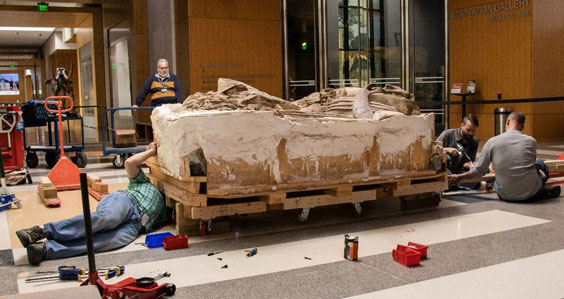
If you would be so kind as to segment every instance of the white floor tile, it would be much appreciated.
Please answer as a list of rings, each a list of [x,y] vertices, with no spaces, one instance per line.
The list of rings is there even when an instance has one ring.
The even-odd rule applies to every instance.
[[[4,211],[0,211],[0,250],[4,250],[9,249],[11,248],[11,244],[10,240],[9,231],[8,227],[7,214],[10,210],[6,210]]]
[[[544,254],[456,274],[419,282],[353,297],[357,299],[372,298],[410,298],[432,298],[436,299],[445,298],[528,298],[564,298],[564,285],[563,281],[564,271],[564,249]]]

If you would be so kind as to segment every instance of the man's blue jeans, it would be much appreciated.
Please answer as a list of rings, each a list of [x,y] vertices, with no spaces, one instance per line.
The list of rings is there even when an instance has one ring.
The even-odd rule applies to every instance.
[[[96,212],[91,213],[92,227],[94,248],[95,252],[106,251],[125,246],[136,239],[141,228],[141,218],[136,203],[126,194],[122,192],[115,192],[106,196],[99,202]],[[44,229],[46,240],[46,259],[59,259],[83,254],[87,252],[84,220],[83,214],[74,217],[56,222],[46,223]]]

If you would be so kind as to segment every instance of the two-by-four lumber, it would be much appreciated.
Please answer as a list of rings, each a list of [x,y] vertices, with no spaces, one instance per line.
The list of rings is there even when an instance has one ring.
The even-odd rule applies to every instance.
[[[159,190],[167,196],[173,198],[174,200],[187,206],[194,206],[198,207],[207,205],[207,196],[204,194],[195,194],[178,187],[174,184],[172,184],[167,181],[163,181],[156,179],[153,174],[148,174],[149,178],[152,184],[156,186]]]
[[[98,193],[105,194],[103,193],[108,193],[108,184],[102,182],[101,178],[98,177],[94,175],[87,175],[87,184],[89,188],[91,188]]]
[[[268,209],[265,202],[259,201],[257,202],[238,203],[230,204],[218,205],[203,207],[185,207],[184,215],[188,218],[195,219],[208,219],[216,217],[236,215],[239,214],[248,214],[264,212]]]
[[[564,160],[545,160],[544,162],[547,166],[549,169],[549,173],[564,173]]]
[[[326,194],[302,196],[287,198],[283,205],[283,210],[323,206],[339,204],[361,202],[366,201],[375,200],[377,195],[377,191],[375,188],[374,190],[370,190],[350,192],[346,192],[339,194],[334,195],[332,194]]]

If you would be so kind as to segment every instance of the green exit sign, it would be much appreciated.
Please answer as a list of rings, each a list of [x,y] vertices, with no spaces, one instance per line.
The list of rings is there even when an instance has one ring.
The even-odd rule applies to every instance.
[[[41,12],[47,12],[48,10],[48,3],[42,2],[41,2],[37,4],[38,6],[38,10]]]

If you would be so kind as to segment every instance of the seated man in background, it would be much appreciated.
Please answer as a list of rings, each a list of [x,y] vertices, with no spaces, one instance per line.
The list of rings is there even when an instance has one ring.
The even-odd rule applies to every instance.
[[[165,222],[165,203],[162,195],[156,187],[152,185],[141,168],[142,163],[148,158],[157,154],[157,144],[153,142],[147,146],[146,151],[133,155],[125,161],[125,169],[130,182],[127,189],[114,192],[104,197],[98,204],[96,212],[91,213],[94,248],[95,252],[107,251],[125,246],[135,240],[141,231],[149,233]],[[82,214],[71,218],[34,227],[17,231],[16,234],[23,246],[27,248],[27,255],[30,264],[37,264],[44,259],[59,259],[83,254],[87,252],[86,244],[84,218]],[[48,239],[44,242],[37,242],[44,238]]]
[[[475,160],[479,144],[478,140],[474,136],[479,125],[478,118],[473,114],[469,114],[463,118],[460,128],[449,129],[442,132],[436,140],[443,142],[443,148],[447,155],[447,168],[450,174],[460,174],[468,171],[474,167],[473,162]],[[480,186],[480,183],[467,183],[465,184],[453,185],[450,190],[463,189],[474,189]]]
[[[487,173],[491,161],[495,172],[495,186],[498,196],[501,200],[523,202],[556,197],[560,196],[560,185],[549,189],[544,187],[549,175],[548,168],[540,159],[536,159],[536,139],[522,133],[525,121],[525,115],[518,111],[514,111],[508,117],[506,124],[506,132],[491,138],[487,141],[481,153],[478,163],[468,172],[449,176],[449,184],[455,184],[461,179],[467,177],[480,177]]]

